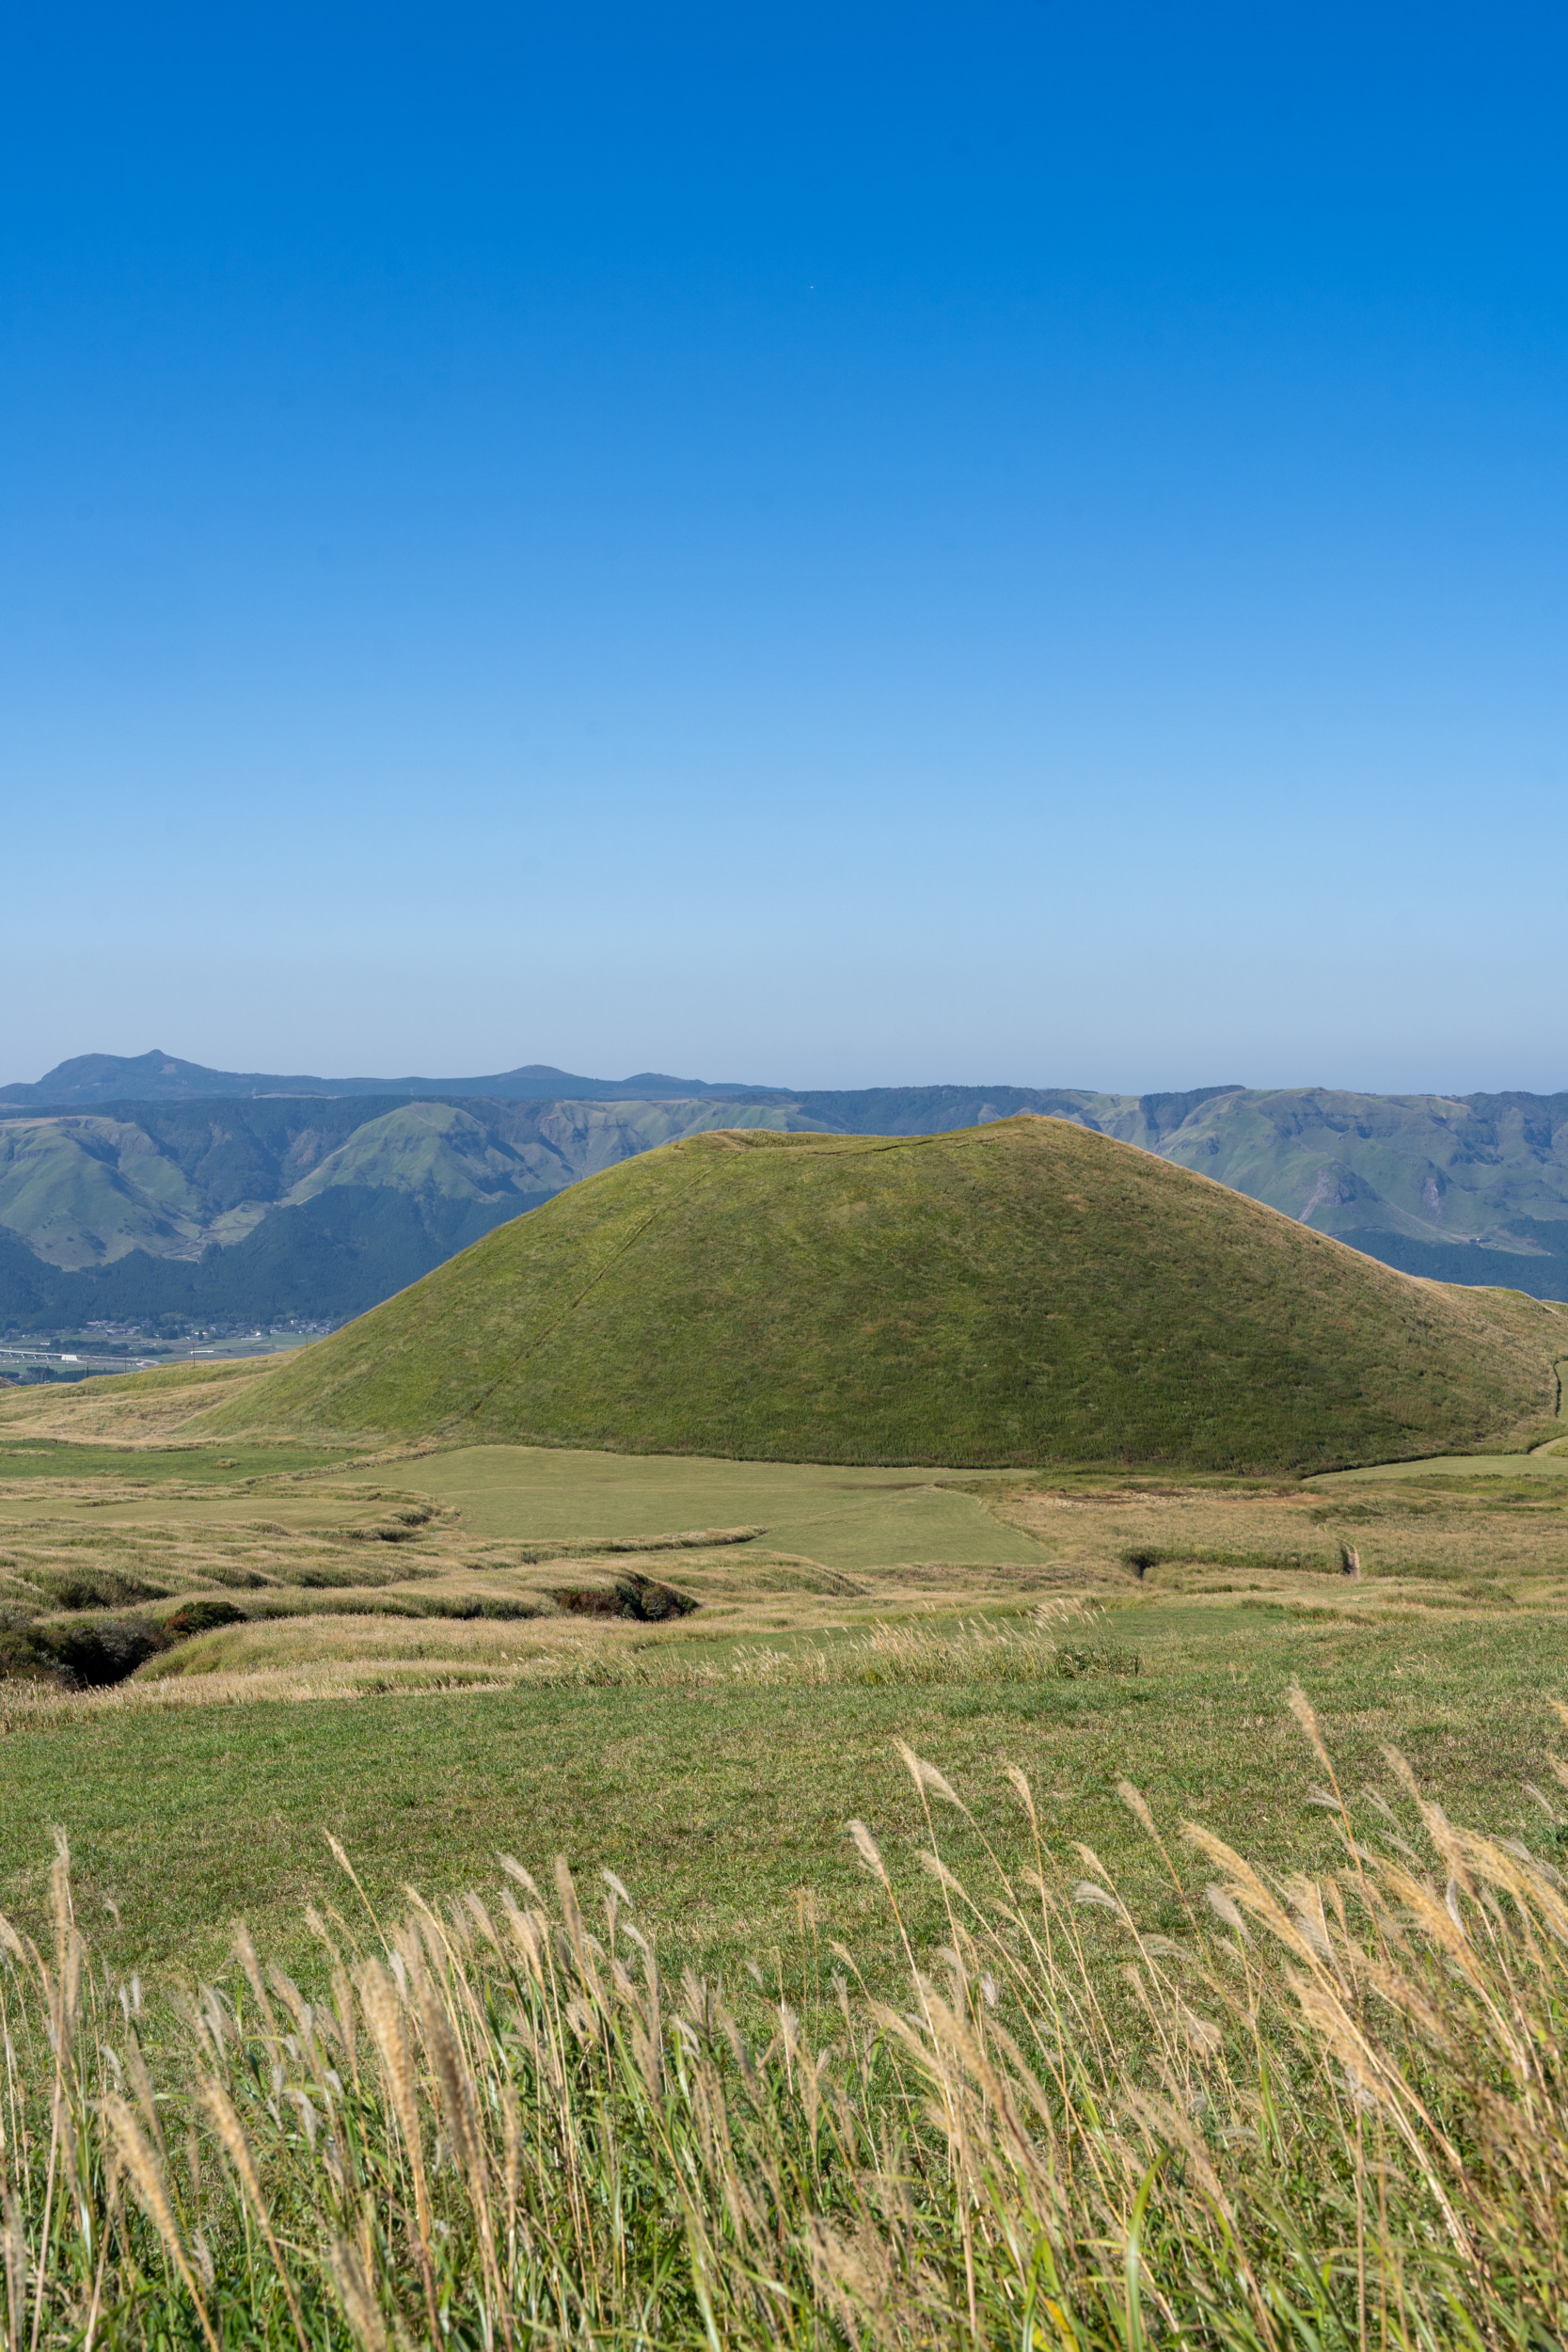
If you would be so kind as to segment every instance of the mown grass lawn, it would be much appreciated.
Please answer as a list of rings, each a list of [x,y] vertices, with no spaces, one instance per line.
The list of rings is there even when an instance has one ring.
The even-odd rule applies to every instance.
[[[937,1483],[941,1473],[834,1466],[631,1455],[494,1444],[458,1448],[376,1470],[377,1483],[429,1494],[460,1508],[464,1529],[478,1534],[552,1538],[589,1534],[626,1539],[658,1530],[759,1524],[772,1548],[804,1554],[832,1568],[851,1569],[892,1562],[1030,1563],[1040,1559],[1040,1543],[988,1513],[980,1497],[1004,1486],[1006,1473],[964,1474],[973,1493]]]

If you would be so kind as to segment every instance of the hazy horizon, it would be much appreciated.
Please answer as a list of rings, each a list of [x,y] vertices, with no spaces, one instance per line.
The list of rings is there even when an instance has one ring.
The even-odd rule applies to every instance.
[[[637,1072],[623,1069],[570,1070],[541,1056],[499,1062],[483,1070],[472,1063],[415,1070],[407,1065],[381,1070],[332,1070],[304,1063],[242,1070],[235,1064],[203,1063],[215,1073],[363,1083],[372,1079],[430,1083],[499,1077],[530,1068],[560,1070],[564,1077],[604,1083],[635,1077],[682,1079],[707,1086],[778,1089],[784,1092],[857,1091],[885,1088],[914,1090],[950,1086],[1091,1093],[1134,1097],[1169,1092],[1179,1094],[1238,1088],[1247,1091],[1326,1091],[1459,1099],[1473,1094],[1522,1092],[1548,1095],[1566,1090],[1550,1087],[1359,1088],[1328,1077],[1262,1082],[1243,1079],[1199,1078],[1177,1087],[1108,1085],[1094,1077],[1020,1076],[992,1071],[984,1078],[945,1074],[900,1075],[862,1081],[851,1087],[809,1075],[771,1076],[651,1066]],[[0,1086],[38,1083],[51,1072],[40,1070],[36,1078],[0,1077]],[[197,1057],[171,1054],[168,1057],[190,1063]],[[65,1066],[80,1057],[71,1056],[50,1069]]]

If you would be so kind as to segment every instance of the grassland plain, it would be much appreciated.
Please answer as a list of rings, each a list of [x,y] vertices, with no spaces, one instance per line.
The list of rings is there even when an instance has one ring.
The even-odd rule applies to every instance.
[[[1002,1465],[1079,1460],[1317,1470],[1546,1436],[1559,1391],[1553,1363],[1568,1323],[1551,1308],[1515,1295],[1451,1290],[1402,1277],[1203,1178],[1061,1120],[1028,1116],[958,1134],[901,1141],[725,1132],[680,1141],[599,1175],[491,1235],[410,1290],[212,1408],[203,1433],[470,1438],[797,1461]]]
[[[890,1743],[901,1735],[983,1790],[976,1818],[1003,1846],[1019,1834],[998,1774],[1009,1759],[1031,1771],[1050,1804],[1053,1832],[1103,1850],[1154,1900],[1148,1859],[1114,1790],[1122,1774],[1269,1858],[1318,1835],[1280,1696],[1294,1674],[1319,1696],[1350,1772],[1376,1775],[1380,1742],[1392,1737],[1488,1826],[1516,1834],[1568,1670],[1568,1459],[1521,1456],[1507,1476],[1452,1475],[1453,1465],[1307,1482],[1196,1476],[905,1474],[487,1447],[382,1459],[142,1442],[117,1450],[48,1438],[40,1424],[152,1410],[145,1391],[79,1406],[39,1394],[8,1405],[0,1435],[0,1604],[49,1627],[127,1619],[158,1627],[204,1597],[234,1613],[154,1655],[119,1689],[68,1697],[46,1684],[0,1683],[0,1906],[38,1922],[54,1822],[71,1833],[85,1899],[119,1906],[108,1949],[149,1967],[216,1963],[237,1913],[293,1954],[303,1903],[333,1889],[327,1831],[354,1853],[378,1904],[409,1876],[436,1895],[468,1884],[501,1849],[633,1876],[671,1943],[729,1971],[791,1947],[803,1892],[875,1973],[894,1957],[843,1824],[869,1817],[897,1855],[917,1823]],[[1139,1675],[815,1682],[787,1661],[866,1640],[879,1625],[957,1636],[966,1621],[1018,1630],[1044,1600],[1077,1596],[1105,1610],[1105,1639],[1138,1658]],[[664,1623],[579,1616],[560,1593],[615,1593],[629,1574],[670,1583],[700,1606]],[[167,1383],[161,1409],[170,1416],[212,1380]],[[912,1892],[912,1917],[930,1926],[934,1893]]]
[[[0,1400],[0,1603],[23,1634],[115,1622],[173,1633],[116,1688],[65,1692],[46,1677],[0,1679],[0,1905],[44,1957],[0,1962],[14,2060],[5,2093],[7,2185],[16,2183],[8,2260],[41,2312],[40,2348],[199,2342],[204,2301],[226,2346],[560,2340],[645,2345],[1355,2347],[1559,2341],[1568,2291],[1560,2256],[1552,1958],[1568,1802],[1551,1782],[1568,1693],[1568,1455],[1476,1458],[1308,1478],[1114,1471],[897,1471],[509,1447],[314,1445],[192,1436],[200,1408],[267,1375],[245,1366]],[[1323,1767],[1287,1702],[1298,1679],[1316,1701],[1364,1858],[1349,1860]],[[525,1952],[551,1955],[578,2024],[557,2049]],[[1533,1905],[1529,1934],[1486,1943],[1484,1889]],[[51,2116],[68,2115],[77,2190],[48,2201]],[[413,2053],[413,2099],[380,2109],[379,2051]],[[82,2004],[60,2068],[51,2057],[43,2003]],[[505,1874],[515,1855],[540,1885],[559,1854],[577,1874],[549,1902]],[[672,1590],[689,1613],[580,1613]],[[1423,1825],[1388,1743],[1444,1804]],[[269,1964],[252,1981],[230,1956],[242,1917]],[[1014,1947],[1028,1872],[1040,1872],[1040,1925]],[[961,1811],[899,1756],[903,1740],[953,1784]],[[1441,1901],[1453,1847],[1471,1940]],[[1266,1874],[1180,1840],[1184,1819]],[[631,1930],[652,1941],[668,1987],[656,2000]],[[735,2176],[704,2169],[721,2117]],[[1382,1988],[1339,2020],[1335,1985]],[[26,2342],[28,2305],[7,2294],[11,2338]],[[1545,2053],[1522,2091],[1509,2052]],[[131,2104],[144,2051],[158,2095]],[[56,1947],[78,1990],[48,1991]],[[421,2147],[425,2187],[411,2186],[407,2152]]]
[[[1157,1868],[1115,1794],[1131,1778],[1168,1818],[1195,1817],[1267,1865],[1329,1856],[1328,1828],[1307,1808],[1318,1776],[1291,1739],[1282,1702],[1292,1673],[1317,1696],[1353,1785],[1385,1782],[1381,1744],[1392,1740],[1451,1804],[1493,1832],[1519,1836],[1539,1820],[1525,1789],[1556,1742],[1551,1701],[1567,1687],[1560,1612],[1477,1618],[1437,1611],[1366,1627],[1305,1614],[1299,1599],[1254,1609],[1164,1601],[1117,1618],[1117,1636],[1141,1652],[1141,1676],[1022,1686],[483,1688],[469,1693],[166,1706],[105,1695],[36,1722],[10,1719],[0,1778],[0,1908],[35,1929],[46,1913],[51,1826],[67,1828],[99,1945],[121,1968],[218,1970],[239,1916],[287,1962],[302,1963],[304,1905],[341,1899],[325,1834],[343,1843],[379,1909],[410,1879],[436,1899],[494,1880],[498,1852],[516,1852],[543,1877],[559,1852],[583,1873],[614,1869],[658,1928],[668,1965],[693,1959],[736,1981],[748,1959],[786,1970],[785,1993],[800,1994],[800,1894],[875,1979],[895,1963],[890,1925],[860,1872],[846,1823],[867,1819],[896,1867],[911,1917],[924,1936],[940,1924],[940,1899],[903,1866],[920,1817],[893,1749],[901,1737],[966,1786],[979,1829],[955,1828],[959,1859],[978,1860],[981,1831],[1017,1864],[1024,1838],[1001,1775],[1012,1762],[1037,1781],[1056,1852],[1081,1838],[1104,1856],[1168,1932]]]

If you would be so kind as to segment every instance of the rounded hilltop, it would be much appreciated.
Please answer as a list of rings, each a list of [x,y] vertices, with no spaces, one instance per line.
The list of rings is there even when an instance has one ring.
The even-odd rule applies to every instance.
[[[1404,1277],[1268,1208],[1140,1150],[1056,1119],[1029,1115],[912,1140],[724,1130],[681,1140],[610,1169],[498,1230],[416,1284],[201,1417],[208,1430],[325,1431],[827,1462],[996,1466],[1067,1461],[1306,1470],[1518,1440],[1553,1411],[1552,1312],[1507,1294],[1459,1291]]]

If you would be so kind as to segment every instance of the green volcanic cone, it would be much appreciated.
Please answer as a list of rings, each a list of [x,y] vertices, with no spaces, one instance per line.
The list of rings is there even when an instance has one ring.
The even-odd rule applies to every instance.
[[[1183,1168],[1067,1122],[1027,1115],[973,1130],[907,1140],[728,1131],[682,1140],[608,1170],[506,1226],[202,1419],[208,1430],[322,1431],[816,1461],[1001,1465],[1072,1461],[1304,1470],[1544,1438],[1556,1397],[1552,1357],[1568,1353],[1568,1317],[1512,1294],[1452,1289],[1410,1279]]]

